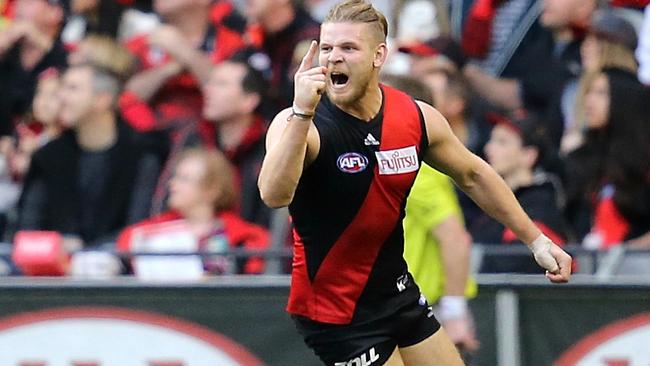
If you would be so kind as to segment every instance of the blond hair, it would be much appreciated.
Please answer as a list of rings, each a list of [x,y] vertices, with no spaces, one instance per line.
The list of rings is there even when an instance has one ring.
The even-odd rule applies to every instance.
[[[234,179],[235,175],[234,170],[230,162],[222,152],[215,149],[197,148],[188,148],[181,153],[177,161],[177,165],[186,160],[191,159],[197,159],[203,164],[204,172],[201,182],[202,186],[207,189],[217,189],[217,194],[213,205],[216,212],[233,208],[235,205],[237,196],[236,192]]]
[[[603,69],[608,68],[617,68],[628,71],[635,74],[637,73],[638,65],[633,50],[620,43],[610,41],[606,39],[598,38],[601,45],[601,50],[595,70],[586,70],[580,78],[577,91],[573,118],[574,124],[574,128],[580,129],[584,128],[585,118],[585,99],[590,87],[595,79],[600,75]]]
[[[363,0],[348,0],[339,3],[330,10],[323,23],[351,22],[354,23],[366,23],[372,26],[376,31],[377,39],[384,43],[388,34],[388,24],[385,16],[370,4]]]

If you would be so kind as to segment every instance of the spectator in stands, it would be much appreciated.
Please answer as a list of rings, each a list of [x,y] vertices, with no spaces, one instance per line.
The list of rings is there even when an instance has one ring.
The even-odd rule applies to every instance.
[[[567,241],[566,226],[562,219],[562,204],[558,181],[540,169],[549,152],[548,145],[548,138],[544,129],[532,116],[520,115],[508,115],[493,113],[488,118],[495,124],[490,139],[485,147],[486,158],[495,171],[501,175],[527,213],[544,234],[560,245]],[[475,242],[487,244],[506,244],[519,243],[512,231],[487,216],[483,216],[475,221],[469,228]],[[485,256],[481,272],[506,272],[535,273],[540,272],[533,259],[526,253],[524,257],[509,258]]]
[[[53,68],[44,71],[39,77],[32,105],[31,115],[28,115],[29,119],[16,125],[16,133],[17,141],[9,159],[10,169],[15,180],[21,181],[28,169],[30,164],[32,154],[39,148],[45,145],[52,140],[59,136],[64,127],[59,122],[60,101],[58,97],[60,82],[59,71]]]
[[[249,23],[249,35],[253,45],[261,48],[269,56],[271,69],[270,86],[268,96],[270,100],[270,116],[274,115],[283,108],[291,105],[293,98],[293,77],[296,70],[311,41],[320,37],[319,24],[301,7],[292,0],[247,0],[245,8],[245,15]]]
[[[540,38],[531,42],[527,40],[528,51],[519,57],[519,66],[506,73],[492,73],[472,64],[467,65],[464,72],[471,84],[480,96],[496,107],[512,111],[523,108],[540,115],[544,115],[548,133],[554,146],[559,146],[562,134],[563,124],[557,114],[563,99],[571,98],[572,89],[566,87],[580,74],[580,58],[579,51],[583,33],[596,6],[596,0],[546,0],[541,3],[543,8],[539,21],[545,29]],[[506,39],[518,39],[512,34],[506,34]],[[499,50],[507,55],[509,50]]]
[[[221,8],[230,4],[222,1],[213,6],[209,0],[190,0],[182,2],[170,0],[154,0],[154,10],[165,22],[148,35],[142,35],[130,40],[127,46],[137,57],[140,62],[140,72],[128,81],[125,87],[127,92],[122,98],[122,105],[145,101],[153,110],[155,120],[138,122],[148,126],[136,126],[146,130],[163,129],[181,130],[189,125],[196,124],[201,118],[202,98],[200,86],[208,80],[211,66],[233,55],[244,44],[239,32],[224,25],[228,17],[235,16],[231,9],[224,13]]]
[[[64,12],[60,0],[19,0],[14,4],[15,17],[8,27],[0,33],[0,96],[0,135],[7,135],[12,133],[15,119],[21,117],[30,108],[38,76],[41,72],[50,67],[63,68],[66,62],[66,53],[59,39],[59,33],[64,16]]]
[[[584,68],[580,81],[574,105],[563,105],[563,109],[565,129],[561,147],[561,151],[565,154],[577,148],[583,143],[585,126],[584,105],[587,88],[603,68],[613,67],[623,69],[633,73],[637,72],[637,63],[634,54],[637,44],[637,36],[634,27],[624,19],[606,10],[600,10],[595,13],[584,41],[581,48],[581,57]]]
[[[590,248],[604,248],[642,236],[650,230],[650,139],[647,101],[649,97],[648,92],[637,79],[635,74],[623,69],[609,68],[601,71],[588,87],[585,99],[585,113],[587,128],[584,144],[566,156],[565,177],[568,203],[566,213],[577,238]]]
[[[114,106],[120,90],[119,78],[104,68],[89,64],[83,64],[70,67],[63,76],[59,97],[61,101],[60,121],[71,128],[34,154],[25,182],[25,186],[19,205],[18,229],[51,230],[80,237],[86,247],[93,247],[113,241],[118,231],[128,224],[147,217],[147,209],[160,166],[157,158],[143,150],[137,134],[118,117]]]
[[[266,83],[261,73],[244,61],[231,60],[225,61],[214,67],[210,78],[204,89],[205,99],[203,111],[204,117],[208,120],[215,123],[216,129],[216,143],[218,147],[235,167],[240,199],[236,204],[243,219],[269,228],[270,209],[261,201],[257,180],[265,150],[265,135],[267,123],[258,112],[266,91]]]
[[[451,339],[459,348],[463,355],[471,353],[478,348],[471,315],[466,298],[474,298],[477,290],[475,282],[469,278],[469,259],[472,240],[463,223],[462,214],[453,185],[449,177],[424,164],[419,171],[408,198],[406,206],[406,216],[403,223],[405,239],[404,256],[409,268],[422,292],[430,303],[436,305],[437,312],[436,317],[441,323]],[[432,94],[426,85],[414,78],[385,75],[381,79],[386,84],[406,92],[416,99],[431,103]]]
[[[166,199],[166,188],[177,155],[184,147],[199,145],[208,146],[213,145],[213,134],[209,126],[202,122],[202,100],[201,87],[209,78],[212,65],[230,57],[243,47],[244,43],[240,30],[232,28],[230,24],[238,24],[238,16],[229,1],[222,0],[213,4],[208,0],[190,0],[181,2],[172,0],[155,0],[153,4],[157,14],[163,19],[163,23],[150,34],[135,37],[127,45],[140,61],[140,71],[128,81],[120,101],[120,107],[127,121],[139,131],[163,130],[169,133],[171,152],[160,179],[154,197],[151,211],[155,214],[163,211]]]
[[[179,222],[188,230],[196,242],[199,252],[219,252],[226,256],[212,255],[204,258],[204,267],[207,272],[215,274],[235,273],[258,274],[264,272],[264,260],[258,256],[230,261],[227,256],[233,250],[237,248],[260,250],[268,248],[270,236],[264,228],[247,222],[231,211],[236,204],[236,192],[234,184],[234,171],[224,155],[216,150],[207,150],[203,148],[195,148],[184,151],[181,155],[170,183],[170,195],[169,204],[170,210],[150,219],[129,227],[120,234],[118,241],[118,249],[126,252],[143,248],[147,243],[137,243],[139,232],[150,230],[172,222]]]

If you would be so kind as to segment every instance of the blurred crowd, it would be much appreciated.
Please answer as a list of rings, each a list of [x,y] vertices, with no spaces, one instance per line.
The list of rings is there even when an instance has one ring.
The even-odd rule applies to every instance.
[[[271,249],[271,237],[289,242],[290,233],[274,233],[277,212],[263,205],[256,185],[264,151],[265,130],[275,114],[293,103],[293,73],[313,39],[319,38],[319,24],[334,0],[0,0],[0,240],[17,246],[44,239],[75,256],[65,259],[65,273],[139,273],[154,276],[163,268],[175,268],[169,258],[127,259],[114,253],[165,252],[206,252],[210,255],[184,260],[183,273],[264,273],[263,251]],[[383,71],[388,84],[391,77],[419,85],[425,94],[416,97],[432,103],[449,122],[454,134],[473,152],[485,158],[503,178],[540,229],[558,244],[578,244],[590,249],[604,249],[619,245],[650,249],[650,0],[386,0],[372,2],[390,18],[390,57]],[[484,214],[461,191],[455,191],[472,242],[493,245],[516,244],[514,234]],[[536,270],[531,261],[491,260],[488,256],[480,269],[486,272],[526,272]],[[14,255],[16,273],[57,272],[29,266],[30,252],[26,249]],[[258,255],[232,257],[226,253],[247,249]]]

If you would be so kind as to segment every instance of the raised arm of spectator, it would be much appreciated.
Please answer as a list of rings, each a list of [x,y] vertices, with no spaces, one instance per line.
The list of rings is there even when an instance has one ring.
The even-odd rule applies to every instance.
[[[145,70],[133,76],[125,85],[125,91],[134,93],[141,101],[148,102],[152,98],[169,79],[179,74],[182,70],[182,66],[177,61],[172,61],[163,65],[151,69]]]
[[[12,48],[19,40],[26,39],[30,44],[39,47],[44,53],[50,50],[53,44],[53,40],[44,34],[35,27],[33,23],[26,21],[14,21],[7,29],[0,33],[0,57],[4,57],[8,50]]]
[[[212,65],[210,58],[205,52],[192,46],[192,44],[174,27],[170,25],[161,25],[150,35],[149,40],[151,44],[160,47],[172,56],[182,67],[190,72],[200,84],[205,84],[209,78]]]
[[[485,73],[481,69],[474,65],[469,64],[464,68],[463,72],[468,81],[477,92],[481,96],[493,104],[508,110],[513,110],[523,107],[523,102],[521,94],[519,81],[512,79],[498,78]]]
[[[549,278],[552,282],[567,282],[570,276],[571,264],[571,257],[542,234],[518,203],[514,195],[499,175],[484,161],[466,149],[463,145],[453,134],[446,120],[432,107],[423,102],[418,102],[424,114],[430,146],[425,156],[426,162],[448,175],[488,214],[509,228],[526,244],[531,248],[538,264],[547,270]]]

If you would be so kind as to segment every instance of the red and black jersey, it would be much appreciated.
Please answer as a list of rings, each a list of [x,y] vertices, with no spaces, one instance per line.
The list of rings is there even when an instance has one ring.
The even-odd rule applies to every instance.
[[[324,96],[317,108],[314,122],[320,137],[320,149],[317,159],[304,171],[289,209],[294,223],[294,254],[291,289],[287,311],[324,323],[346,324],[386,315],[418,297],[419,291],[408,271],[403,256],[403,231],[402,222],[406,200],[420,165],[422,156],[428,144],[423,115],[414,100],[406,94],[386,86],[382,86],[383,100],[380,111],[374,119],[368,122],[360,120],[342,111]]]

